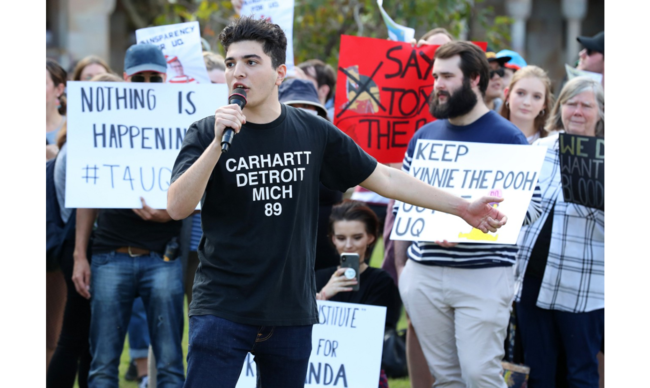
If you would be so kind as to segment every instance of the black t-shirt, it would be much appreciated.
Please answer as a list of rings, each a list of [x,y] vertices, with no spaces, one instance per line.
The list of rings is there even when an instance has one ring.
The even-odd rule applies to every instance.
[[[118,248],[128,246],[151,250],[163,255],[167,243],[173,238],[180,234],[182,223],[181,221],[171,221],[164,223],[146,221],[141,218],[130,209],[104,209],[100,210],[92,249],[93,253],[103,253],[112,251]]]
[[[328,235],[329,231],[329,220],[333,205],[341,202],[343,197],[343,192],[336,190],[332,190],[328,188],[321,183],[319,193],[319,213],[317,231],[317,246],[315,266],[314,269],[317,270],[337,265],[340,257],[333,245]]]
[[[360,283],[358,291],[340,292],[328,299],[332,301],[382,306],[387,307],[385,328],[395,328],[399,319],[401,310],[401,300],[398,289],[390,275],[385,271],[378,268],[369,267],[360,274]],[[332,275],[337,270],[337,266],[316,271],[316,286],[319,291],[328,283]]]
[[[211,175],[201,202],[203,235],[198,248],[200,263],[196,273],[190,315],[213,315],[243,324],[275,326],[306,325],[318,322],[314,268],[319,197],[319,181],[332,189],[343,191],[364,181],[376,168],[376,160],[367,154],[346,135],[324,119],[283,105],[281,115],[269,124],[246,123],[235,137],[227,154],[222,154]],[[198,159],[214,138],[214,117],[210,116],[191,124],[172,171],[172,182],[176,180]]]

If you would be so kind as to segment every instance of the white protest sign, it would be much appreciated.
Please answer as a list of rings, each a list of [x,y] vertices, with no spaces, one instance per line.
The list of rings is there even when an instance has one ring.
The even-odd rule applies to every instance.
[[[393,21],[383,8],[383,0],[376,0],[383,19],[387,27],[389,38],[394,41],[409,42],[414,38],[415,31],[413,28],[407,27],[400,25]]]
[[[272,23],[279,25],[285,33],[287,41],[286,60],[286,64],[289,75],[292,75],[294,64],[293,41],[294,5],[294,0],[244,0],[240,15],[243,16],[250,16],[267,20]]]
[[[565,71],[566,69],[568,79],[570,80],[577,77],[582,76],[586,76],[591,78],[595,80],[600,83],[602,83],[603,74],[592,72],[584,70],[580,70],[572,67],[567,64],[565,64]]]
[[[318,305],[320,324],[313,325],[312,340],[312,349],[304,387],[337,387],[376,388],[379,382],[385,323],[386,307],[326,301],[317,301]],[[245,362],[236,388],[256,388],[256,367],[250,352]]]
[[[392,240],[421,241],[433,242],[437,241],[506,244],[515,244],[534,190],[536,186],[546,151],[546,147],[533,147],[526,145],[516,145],[458,142],[418,139],[409,172],[412,176],[431,185],[448,191],[471,201],[487,195],[505,198],[503,202],[494,205],[508,217],[508,222],[495,233],[486,234],[472,227],[459,217],[399,202],[399,208],[391,235]]]
[[[151,27],[136,30],[136,39],[138,44],[149,43],[159,46],[166,58],[167,62],[167,83],[196,83],[207,84],[211,83],[202,55],[202,51],[199,21],[185,23]]]
[[[67,139],[68,149],[66,179],[66,207],[77,208],[141,208],[142,204],[139,198],[143,197],[149,206],[159,209],[166,208],[168,187],[170,183],[172,168],[187,130],[193,122],[214,114],[216,108],[227,104],[227,87],[223,84],[196,84],[174,85],[150,83],[82,82],[68,82],[67,87]]]

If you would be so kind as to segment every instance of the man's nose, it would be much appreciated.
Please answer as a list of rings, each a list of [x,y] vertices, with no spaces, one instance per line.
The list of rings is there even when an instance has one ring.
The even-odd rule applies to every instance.
[[[235,64],[233,73],[235,77],[240,78],[245,76],[246,75],[245,68],[244,64],[240,62],[236,63]]]

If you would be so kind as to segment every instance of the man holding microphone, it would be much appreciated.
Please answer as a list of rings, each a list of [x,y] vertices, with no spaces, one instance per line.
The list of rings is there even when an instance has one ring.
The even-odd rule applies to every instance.
[[[346,135],[324,119],[279,103],[278,88],[286,76],[286,38],[279,25],[243,17],[226,27],[219,36],[226,52],[226,81],[231,92],[238,88],[245,91],[247,102],[243,110],[236,104],[219,107],[214,115],[195,122],[190,126],[173,169],[167,209],[173,220],[187,217],[201,200],[203,234],[198,250],[200,262],[196,274],[191,305],[187,381],[187,387],[234,387],[248,351],[255,356],[260,384],[265,387],[303,387],[311,351],[312,325],[318,322],[314,271],[319,183],[343,191],[357,184],[387,197],[459,216],[482,231],[494,231],[506,223],[506,217],[487,203],[500,202],[500,198],[486,197],[470,202],[428,185],[402,172],[379,164]],[[228,127],[236,133],[227,152],[222,151],[222,136]]]

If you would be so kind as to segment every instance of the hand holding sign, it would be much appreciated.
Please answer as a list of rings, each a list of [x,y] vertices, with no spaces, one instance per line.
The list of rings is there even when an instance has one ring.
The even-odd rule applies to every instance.
[[[162,223],[169,222],[171,219],[166,209],[154,209],[148,206],[144,198],[140,197],[142,204],[142,209],[132,209],[139,217],[146,221]]]

